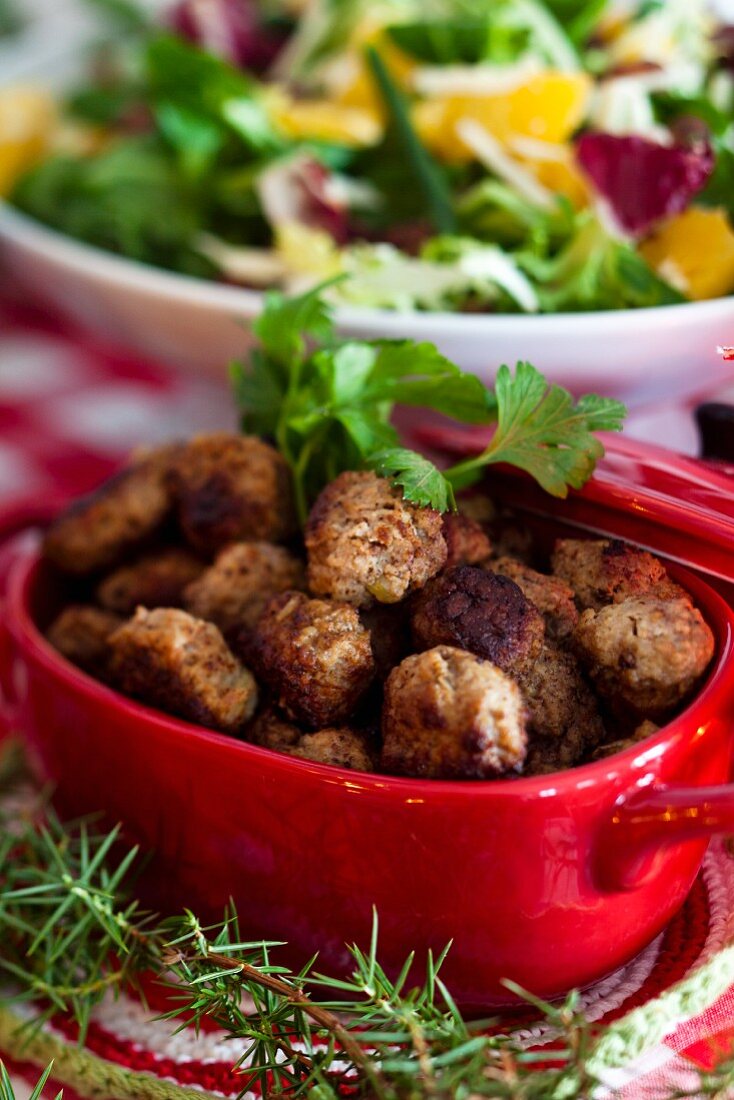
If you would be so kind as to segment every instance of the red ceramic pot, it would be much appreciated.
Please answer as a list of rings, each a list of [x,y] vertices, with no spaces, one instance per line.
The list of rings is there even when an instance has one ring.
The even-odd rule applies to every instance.
[[[652,940],[683,902],[699,870],[708,837],[734,828],[734,789],[728,786],[733,747],[734,673],[731,666],[734,614],[724,599],[686,569],[673,573],[690,591],[716,634],[716,659],[705,686],[684,713],[653,737],[608,760],[550,776],[484,783],[421,781],[355,773],[288,758],[176,720],[122,697],[69,665],[45,642],[41,630],[57,608],[53,579],[37,555],[34,538],[24,535],[5,548],[5,588],[0,651],[4,722],[23,732],[43,777],[56,785],[61,812],[76,814],[103,809],[110,821],[125,821],[129,834],[155,853],[152,869],[159,904],[220,912],[231,895],[238,903],[246,936],[288,940],[291,957],[300,963],[318,949],[321,968],[332,973],[346,966],[345,941],[367,943],[374,905],[380,915],[380,954],[388,967],[398,967],[410,949],[439,951],[452,939],[444,977],[465,1008],[508,1003],[503,977],[546,997],[586,985],[627,962]]]

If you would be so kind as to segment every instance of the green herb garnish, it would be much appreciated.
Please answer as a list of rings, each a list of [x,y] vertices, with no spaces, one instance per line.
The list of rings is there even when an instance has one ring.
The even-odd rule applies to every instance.
[[[403,341],[337,341],[331,312],[320,287],[296,299],[272,292],[253,330],[259,342],[248,364],[236,363],[231,372],[245,431],[272,437],[293,470],[298,505],[302,521],[320,490],[343,470],[372,468],[401,487],[407,500],[444,511],[454,506],[454,491],[477,482],[488,465],[507,462],[529,473],[550,493],[560,498],[587,481],[605,449],[592,432],[621,430],[626,408],[616,400],[590,395],[575,402],[564,388],[548,384],[544,376],[528,363],[519,363],[514,375],[506,366],[499,370],[495,392],[445,358],[432,344]],[[443,471],[415,452],[401,447],[390,417],[396,404],[431,409],[462,423],[498,426],[484,453]]]

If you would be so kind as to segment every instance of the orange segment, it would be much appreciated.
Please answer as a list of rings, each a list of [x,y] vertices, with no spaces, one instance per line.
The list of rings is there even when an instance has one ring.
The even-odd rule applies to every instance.
[[[379,29],[372,27],[363,27],[355,37],[349,55],[342,61],[348,68],[348,76],[342,87],[334,92],[335,101],[343,105],[375,112],[381,120],[385,122],[385,109],[383,100],[370,69],[364,58],[364,50],[371,45],[377,49],[394,82],[400,86],[407,87],[410,77],[416,66],[414,61],[402,51]]]
[[[519,135],[554,143],[565,143],[585,118],[593,81],[586,73],[547,72],[532,78],[508,92],[485,95],[455,95],[419,104],[415,111],[415,124],[422,139],[435,154],[448,161],[464,161],[472,159],[473,155],[455,131],[458,120],[469,118],[484,126],[498,140],[506,142]]]
[[[375,144],[382,135],[382,124],[376,112],[364,109],[333,103],[327,100],[294,101],[277,95],[270,100],[269,111],[273,124],[286,135],[295,139],[314,139],[357,147]]]
[[[717,298],[734,291],[734,232],[724,209],[692,208],[669,220],[639,247],[642,255],[657,273],[694,300]]]
[[[0,195],[8,194],[24,172],[43,156],[50,143],[57,117],[54,100],[47,92],[30,87],[12,87],[0,93]]]

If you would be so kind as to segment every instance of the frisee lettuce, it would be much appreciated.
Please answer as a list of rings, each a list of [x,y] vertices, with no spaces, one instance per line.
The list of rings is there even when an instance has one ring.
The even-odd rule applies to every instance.
[[[593,432],[621,430],[626,408],[613,399],[591,395],[576,401],[563,388],[551,384],[529,363],[519,363],[514,374],[505,365],[499,371],[494,392],[443,356],[432,343],[338,340],[331,311],[321,286],[295,299],[272,292],[253,330],[259,342],[248,363],[234,363],[231,374],[244,430],[272,438],[291,467],[301,520],[323,487],[344,470],[371,468],[392,480],[410,502],[444,511],[455,506],[454,491],[480,480],[486,466],[503,461],[526,471],[550,493],[561,498],[587,481],[605,450]],[[390,417],[396,404],[431,409],[463,423],[497,425],[491,442],[482,454],[443,472],[423,456],[402,447]]]

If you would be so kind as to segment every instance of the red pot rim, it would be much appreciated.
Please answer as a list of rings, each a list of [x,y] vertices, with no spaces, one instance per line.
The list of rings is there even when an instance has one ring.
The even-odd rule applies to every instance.
[[[11,564],[7,580],[5,619],[12,638],[53,676],[62,678],[76,690],[128,713],[132,719],[146,722],[177,736],[195,736],[200,740],[232,753],[244,753],[277,770],[292,772],[296,769],[327,782],[389,796],[402,795],[409,801],[421,801],[433,795],[456,797],[511,797],[515,794],[543,793],[545,797],[561,796],[582,785],[603,783],[663,755],[668,745],[677,739],[691,737],[717,710],[717,703],[733,693],[734,665],[728,668],[734,649],[734,611],[710,586],[680,567],[671,567],[671,575],[691,593],[715,633],[717,656],[704,684],[690,705],[656,733],[614,756],[548,775],[477,781],[409,778],[355,771],[294,758],[165,714],[127,697],[105,685],[66,661],[43,636],[31,615],[29,596],[43,563],[36,549],[25,547]]]

